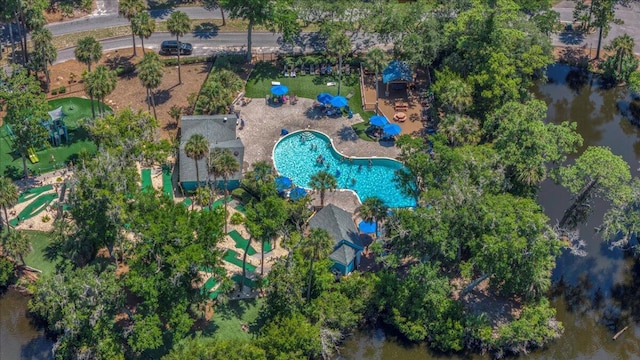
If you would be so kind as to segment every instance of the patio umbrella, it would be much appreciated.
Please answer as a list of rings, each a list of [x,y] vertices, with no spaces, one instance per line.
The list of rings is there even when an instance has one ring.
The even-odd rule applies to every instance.
[[[381,127],[387,124],[388,124],[388,119],[387,121],[386,117],[379,115],[374,115],[376,116],[372,116],[370,120],[370,124],[374,126],[379,126]]]
[[[279,176],[275,180],[276,187],[278,191],[282,191],[291,187],[292,183],[291,179],[288,178],[283,176]]]
[[[317,100],[321,103],[325,105],[330,103],[334,96],[328,93],[321,93],[317,96]]]
[[[300,199],[307,195],[307,194],[306,190],[300,187],[296,187],[291,190],[289,195],[291,199],[295,201],[296,200]]]
[[[401,130],[402,130],[400,126],[395,124],[388,124],[383,127],[383,129],[384,133],[388,135],[396,135],[400,134]]]
[[[332,98],[330,102],[331,105],[340,108],[344,107],[348,104],[348,100],[345,97],[341,96],[336,96]]]
[[[374,221],[366,221],[362,220],[358,225],[358,227],[361,232],[369,234],[370,233],[375,233],[376,231],[376,225]]]
[[[272,94],[277,96],[281,96],[285,94],[289,91],[288,87],[284,85],[274,85],[276,86],[272,86],[271,91]]]

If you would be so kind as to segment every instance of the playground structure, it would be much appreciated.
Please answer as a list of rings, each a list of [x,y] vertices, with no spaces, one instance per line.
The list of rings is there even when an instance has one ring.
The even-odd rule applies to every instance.
[[[48,112],[51,119],[50,121],[42,121],[42,125],[46,127],[49,131],[49,141],[52,146],[58,146],[62,145],[62,141],[64,138],[65,144],[69,143],[68,129],[64,121],[64,117],[65,115],[62,110],[62,107],[58,107],[58,108]]]

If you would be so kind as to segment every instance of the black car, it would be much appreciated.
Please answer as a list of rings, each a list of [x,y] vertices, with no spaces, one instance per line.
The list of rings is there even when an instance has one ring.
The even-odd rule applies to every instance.
[[[180,55],[192,55],[193,46],[189,43],[179,42],[175,40],[167,40],[162,42],[160,52],[161,55],[178,55],[178,49],[180,49]]]

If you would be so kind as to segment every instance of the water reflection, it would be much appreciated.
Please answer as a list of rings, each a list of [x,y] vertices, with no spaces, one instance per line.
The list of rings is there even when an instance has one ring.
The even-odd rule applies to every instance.
[[[53,342],[45,337],[43,332],[36,329],[26,316],[27,306],[27,298],[16,291],[12,290],[8,291],[0,295],[0,359],[32,359],[45,360],[52,359],[51,352]]]

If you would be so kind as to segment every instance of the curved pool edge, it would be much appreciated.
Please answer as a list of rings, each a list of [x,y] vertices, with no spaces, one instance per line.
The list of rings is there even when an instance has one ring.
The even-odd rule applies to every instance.
[[[272,148],[271,157],[271,161],[275,170],[276,175],[281,175],[276,166],[275,161],[275,150],[278,144],[285,139],[298,133],[308,132],[321,134],[325,136],[329,141],[334,151],[338,154],[346,158],[361,159],[384,159],[396,162],[400,164],[404,167],[404,164],[400,161],[393,158],[388,157],[368,156],[370,157],[348,156],[339,151],[335,145],[332,137],[322,131],[310,129],[300,129],[288,133],[288,134],[280,137],[274,144]],[[334,190],[340,192],[349,192],[354,194],[360,204],[363,204],[362,200],[357,192],[353,190],[341,188]],[[307,190],[314,190],[303,186],[296,185]],[[415,208],[416,204],[412,206],[408,206],[403,208]]]

